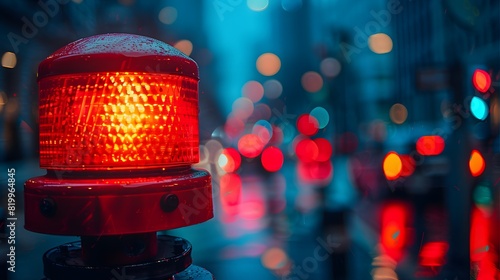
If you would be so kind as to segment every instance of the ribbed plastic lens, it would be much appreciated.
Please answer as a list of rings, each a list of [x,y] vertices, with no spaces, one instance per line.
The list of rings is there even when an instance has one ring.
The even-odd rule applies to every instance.
[[[39,84],[40,160],[40,167],[48,169],[92,170],[154,168],[196,163],[199,159],[198,142],[198,83],[196,79],[168,74],[134,73],[96,73],[47,77],[40,80]]]

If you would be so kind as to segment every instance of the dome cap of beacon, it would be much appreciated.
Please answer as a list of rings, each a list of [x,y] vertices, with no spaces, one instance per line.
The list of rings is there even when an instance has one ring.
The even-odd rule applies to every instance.
[[[156,39],[138,35],[118,33],[109,33],[83,38],[69,44],[58,50],[41,62],[38,69],[38,80],[51,76],[69,74],[103,72],[138,72],[142,73],[147,72],[185,76],[198,79],[198,67],[195,61],[172,46]]]

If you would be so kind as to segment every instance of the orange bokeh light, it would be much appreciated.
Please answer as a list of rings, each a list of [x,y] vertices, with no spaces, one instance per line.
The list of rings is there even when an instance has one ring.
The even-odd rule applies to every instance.
[[[395,152],[389,152],[384,159],[383,164],[383,170],[385,175],[388,180],[394,180],[400,177],[403,169],[403,164],[400,156]]]
[[[272,53],[265,53],[258,57],[256,64],[257,69],[262,75],[267,76],[272,76],[274,75],[280,70],[281,66],[281,62],[278,56]]]
[[[489,74],[485,71],[480,69],[476,69],[474,72],[473,77],[473,84],[476,89],[477,90],[482,93],[486,93],[489,89],[491,85],[491,78]]]
[[[484,158],[478,150],[473,150],[470,157],[469,163],[469,167],[471,174],[473,177],[477,177],[481,175],[484,172],[486,165]]]

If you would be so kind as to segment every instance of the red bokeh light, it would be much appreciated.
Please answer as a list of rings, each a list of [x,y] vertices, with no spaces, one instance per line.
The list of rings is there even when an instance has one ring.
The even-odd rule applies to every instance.
[[[264,169],[270,172],[275,172],[281,169],[282,165],[283,167],[284,157],[282,152],[279,148],[275,147],[267,147],[263,152],[261,158],[262,165]]]
[[[439,136],[422,136],[417,140],[416,147],[418,153],[422,155],[429,156],[433,156],[438,155],[442,153],[445,147],[445,142],[443,138]]]
[[[218,159],[218,164],[220,168],[226,172],[231,173],[237,171],[241,164],[241,157],[237,150],[233,148],[226,148],[224,149],[223,149]]]
[[[273,133],[271,138],[269,142],[270,144],[278,146],[282,144],[283,143],[284,135],[283,131],[280,127],[273,125],[272,127]]]
[[[419,254],[420,259],[419,264],[423,266],[436,267],[442,267],[445,263],[445,257],[449,247],[448,242],[444,242],[429,242],[423,245],[421,250]]]
[[[229,173],[231,174],[226,174],[220,177],[220,197],[222,209],[227,216],[228,221],[232,221],[238,212],[238,206],[240,202],[241,196],[242,183],[241,179],[239,175],[234,173]]]
[[[411,156],[407,155],[400,155],[401,160],[402,164],[402,167],[400,175],[403,177],[406,177],[412,175],[415,169],[416,164],[414,159]]]
[[[391,202],[383,207],[381,217],[381,239],[382,247],[385,253],[398,262],[403,257],[404,249],[408,239],[406,227],[409,217],[408,209],[406,205],[400,202]]]
[[[297,171],[299,179],[304,182],[314,184],[324,185],[328,183],[332,180],[334,170],[333,169],[333,165],[331,161],[319,162],[313,162],[307,163],[299,161],[297,165]]]
[[[316,160],[319,154],[319,150],[318,146],[315,141],[314,141],[310,139],[301,139],[297,144],[295,150],[295,152],[299,160],[303,162],[312,162]]]
[[[245,127],[245,123],[240,119],[233,115],[230,115],[227,119],[224,128],[225,133],[230,137],[234,138],[238,136],[243,132]]]
[[[486,93],[489,89],[491,85],[491,78],[488,72],[485,71],[480,69],[476,69],[474,72],[472,80],[474,85],[475,89],[482,93]]]
[[[262,228],[264,225],[261,219],[267,214],[266,202],[263,191],[263,186],[256,181],[251,178],[248,178],[248,181],[242,182],[245,183],[239,206],[239,215],[243,220],[243,228],[250,230],[256,230]]]
[[[473,207],[471,216],[470,237],[470,259],[474,262],[478,262],[482,260],[488,252],[489,246],[490,223],[489,218],[490,215],[487,210],[476,207]]]
[[[326,139],[324,138],[318,138],[314,140],[318,148],[318,155],[315,160],[322,162],[330,160],[333,151],[331,143]]]
[[[311,136],[317,133],[319,128],[319,123],[317,119],[312,116],[308,114],[303,114],[298,117],[297,122],[297,128],[300,133],[304,135]]]
[[[262,141],[257,135],[251,134],[247,134],[243,136],[242,136],[238,142],[238,149],[240,153],[244,156],[248,158],[254,158],[258,156],[262,151],[264,145]]]

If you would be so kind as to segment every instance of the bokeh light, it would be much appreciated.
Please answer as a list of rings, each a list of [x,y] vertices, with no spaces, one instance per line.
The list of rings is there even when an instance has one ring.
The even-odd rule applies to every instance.
[[[478,207],[472,207],[470,226],[470,244],[469,248],[470,256],[471,261],[476,262],[484,261],[485,258],[490,250],[489,245],[489,235],[491,234],[492,230],[491,220],[490,216],[491,216],[490,212],[483,207]],[[496,277],[488,277],[480,278],[478,277],[479,280],[484,279],[493,279]]]
[[[294,126],[291,124],[287,122],[283,122],[279,124],[279,128],[282,130],[283,134],[283,142],[286,143],[290,143],[294,138],[296,134],[296,130]]]
[[[263,119],[264,120],[269,120],[271,117],[272,113],[270,108],[267,104],[259,103],[257,104],[255,104],[252,116],[253,121],[254,120],[259,120]]]
[[[473,177],[477,177],[481,175],[484,172],[486,165],[484,158],[478,150],[473,150],[470,157],[469,162],[469,167],[471,174]]]
[[[474,72],[472,80],[473,82],[474,87],[480,92],[484,93],[488,91],[491,85],[491,78],[489,74],[485,71],[480,69],[476,69]]]
[[[224,171],[228,173],[231,173],[237,171],[241,164],[241,157],[237,150],[233,148],[224,148],[220,154],[217,162],[220,168]]]
[[[439,242],[429,242],[424,244],[421,249],[419,255],[420,260],[419,261],[420,265],[425,266],[434,267],[434,268],[442,266],[445,264],[445,257],[447,253],[449,246],[447,242],[437,241]]]
[[[304,73],[301,78],[301,83],[304,89],[308,92],[313,93],[317,92],[322,89],[323,85],[323,80],[321,76],[321,75],[316,72],[312,71],[307,71],[309,72]]]
[[[484,183],[482,183],[475,188],[473,192],[473,199],[474,203],[478,206],[490,206],[493,201],[492,193],[489,187]]]
[[[394,180],[400,177],[402,170],[403,165],[400,156],[395,152],[389,152],[385,157],[383,163],[383,170],[385,175],[388,180]]]
[[[3,67],[6,68],[13,68],[15,67],[17,63],[17,59],[16,55],[12,52],[5,52],[2,57],[1,62]]]
[[[203,166],[209,164],[209,150],[204,146],[206,145],[201,144],[199,148],[199,161],[197,165],[199,166]]]
[[[402,124],[407,120],[408,114],[407,108],[402,104],[398,103],[397,103],[393,105],[392,105],[389,112],[391,121],[396,124]]]
[[[228,117],[224,126],[224,132],[225,132],[227,136],[234,138],[241,134],[244,130],[245,128],[245,124],[242,119],[238,117],[231,113]]]
[[[261,258],[261,261],[264,267],[265,267],[272,270],[277,270],[282,268],[286,266],[288,262],[288,258],[286,254],[283,250],[283,249],[275,247],[272,247],[265,251]]]
[[[187,40],[180,40],[174,44],[174,47],[183,53],[188,56],[191,55],[191,54],[193,50],[193,45],[191,41]]]
[[[386,34],[382,33],[378,33],[370,36],[368,40],[369,47],[374,53],[379,54],[383,54],[388,53],[392,50],[393,46],[393,44],[392,39]]]
[[[402,164],[402,168],[400,176],[405,177],[407,177],[413,174],[414,170],[415,172],[416,163],[412,156],[408,155],[400,155],[401,160]]]
[[[221,202],[222,209],[226,215],[231,216],[228,218],[234,218],[238,211],[238,207],[240,202],[242,185],[241,179],[239,175],[235,173],[230,173],[220,176],[219,180],[220,184],[220,195],[219,195]]]
[[[485,101],[482,98],[475,96],[471,99],[470,108],[471,112],[473,116],[477,119],[482,121],[486,119],[488,115],[488,106]]]
[[[248,158],[254,158],[258,156],[262,151],[263,147],[264,149],[264,144],[260,138],[256,135],[252,134],[246,134],[239,139],[238,144],[238,149],[241,154],[242,155]]]
[[[283,87],[281,83],[277,80],[272,79],[267,81],[263,84],[264,91],[264,95],[269,99],[275,99],[280,97],[282,93],[283,89]]]
[[[442,137],[438,136],[422,136],[417,140],[416,147],[418,153],[422,155],[429,156],[433,156],[438,155],[442,153],[445,147],[445,141]]]
[[[316,142],[310,139],[306,138],[304,139],[300,139],[296,144],[295,149],[295,153],[298,159],[303,162],[307,163],[315,161],[318,157],[319,153],[319,148]]]
[[[330,118],[328,111],[325,108],[321,107],[317,107],[310,111],[310,116],[314,117],[318,122],[318,128],[321,129],[325,128],[328,125]]]
[[[252,115],[252,114],[254,110],[254,106],[253,102],[249,99],[245,97],[240,97],[233,102],[232,107],[233,112],[234,116],[235,116],[243,120],[245,120]]]
[[[341,71],[342,68],[340,63],[338,60],[334,58],[329,57],[324,59],[323,59],[320,64],[320,70],[321,72],[325,77],[332,78],[336,77]]]
[[[247,5],[251,10],[259,12],[264,10],[268,7],[269,3],[269,0],[247,0]]]
[[[320,162],[316,161],[311,162],[307,163],[305,162],[299,161],[297,165],[297,174],[300,180],[305,183],[320,185],[324,186],[330,183],[333,177],[333,165],[331,161]],[[317,206],[317,203],[313,204]]]
[[[7,98],[8,99],[6,94],[4,93],[6,92],[0,91],[0,114],[3,110],[4,106],[7,102]]]
[[[213,139],[209,140],[204,144],[204,146],[208,151],[208,161],[211,163],[217,163],[219,154],[220,154],[223,149],[223,147],[221,143],[217,140]]]
[[[273,131],[272,137],[269,142],[270,144],[275,145],[277,146],[282,144],[284,140],[284,134],[281,128],[277,126],[273,125],[272,127]]]
[[[383,252],[393,259],[397,261],[401,259],[403,255],[405,246],[407,242],[407,231],[406,227],[409,219],[409,212],[407,206],[400,202],[392,202],[392,201],[385,205],[384,205],[381,212],[381,240]]]
[[[304,135],[311,136],[317,133],[319,128],[319,124],[317,119],[314,117],[308,114],[301,114],[297,119],[297,128],[300,133]]]
[[[255,81],[250,81],[246,83],[245,83],[242,89],[242,95],[250,100],[255,103],[261,100],[264,94],[264,88],[259,82]]]
[[[284,161],[284,157],[282,152],[279,148],[271,146],[265,149],[262,153],[261,160],[262,165],[266,171],[271,172],[275,172],[280,170],[283,165]]]
[[[261,140],[264,145],[265,145],[269,142],[273,135],[273,130],[272,126],[268,121],[264,120],[258,120],[254,125],[252,129],[252,134],[257,135]]]
[[[371,273],[373,278],[373,280],[397,280],[399,279],[394,269],[387,267],[376,267],[378,268],[374,268]]]
[[[281,62],[278,56],[272,53],[264,53],[257,58],[256,65],[257,69],[262,75],[267,76],[272,76],[274,75],[280,70],[281,66]]]
[[[176,8],[172,7],[168,6],[170,7],[165,7],[160,10],[158,17],[160,21],[161,22],[165,24],[169,25],[175,22],[177,18],[178,13]]]
[[[369,123],[368,130],[368,135],[374,140],[378,142],[382,142],[386,140],[387,134],[387,126],[385,122],[379,119],[375,119]]]
[[[333,150],[331,143],[327,139],[323,138],[318,138],[313,140],[316,144],[318,148],[318,156],[314,159],[317,161],[322,162],[330,160]]]

